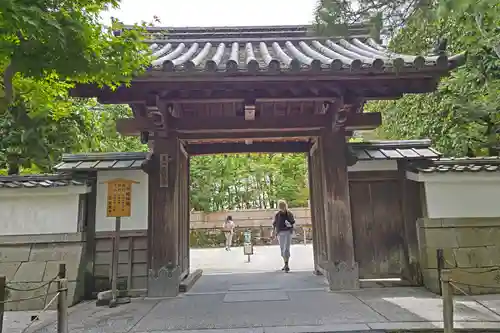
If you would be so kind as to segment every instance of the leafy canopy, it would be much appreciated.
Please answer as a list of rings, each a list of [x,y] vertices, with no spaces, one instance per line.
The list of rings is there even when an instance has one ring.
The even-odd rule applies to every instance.
[[[18,102],[15,90],[20,90],[18,95],[24,94],[22,83],[16,82],[16,79],[28,78],[34,80],[45,80],[49,77],[53,80],[77,82],[91,82],[113,86],[131,81],[132,75],[138,73],[146,67],[149,62],[147,47],[142,41],[141,28],[123,30],[121,24],[115,20],[108,28],[99,23],[99,14],[102,10],[119,5],[117,0],[73,0],[69,1],[39,0],[32,1],[22,0],[0,0],[0,70],[3,74],[0,89],[3,102],[0,106],[0,111],[5,112],[9,104]],[[122,30],[119,36],[113,36],[113,31]],[[42,105],[50,101],[47,97],[42,101]]]
[[[346,0],[324,0],[319,2],[317,13],[317,21],[320,28],[326,30],[379,17],[383,22],[384,34],[390,39],[389,48],[400,53],[413,54],[427,54],[439,39],[447,39],[448,53],[453,54],[467,51],[467,63],[451,72],[449,77],[443,79],[436,92],[430,94],[408,95],[396,101],[376,101],[368,103],[365,107],[365,111],[383,112],[383,124],[376,132],[379,138],[388,139],[406,139],[431,138],[438,149],[446,155],[459,156],[467,155],[498,154],[500,126],[500,30],[500,3],[495,0],[433,0],[425,1],[359,0],[355,2]]]

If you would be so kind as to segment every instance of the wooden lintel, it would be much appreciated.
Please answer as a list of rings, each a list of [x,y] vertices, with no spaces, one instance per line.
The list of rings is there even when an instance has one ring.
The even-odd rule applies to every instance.
[[[317,96],[311,97],[271,97],[255,98],[255,103],[266,103],[299,102],[326,102],[335,100],[335,97],[328,95]],[[176,105],[177,104],[207,104],[209,103],[213,104],[226,103],[242,103],[246,100],[243,98],[175,98],[166,100],[169,103]]]
[[[221,143],[199,144],[188,144],[186,148],[187,152],[191,155],[219,154],[232,153],[304,153],[309,151],[311,146],[311,142],[256,142],[251,144],[239,143]]]
[[[237,132],[219,132],[201,133],[197,132],[191,133],[179,133],[179,138],[187,141],[206,140],[241,139],[239,140],[252,139],[265,139],[280,138],[303,137],[314,137],[320,135],[320,130],[314,129],[299,129],[301,130],[279,132],[275,131],[263,131],[244,133],[244,134]]]
[[[251,121],[247,121],[242,117],[234,117],[186,118],[172,119],[170,130],[177,130],[181,136],[188,134],[197,135],[193,133],[217,133],[212,135],[229,136],[245,136],[244,132],[277,132],[275,133],[290,131],[311,130],[323,128],[328,125],[329,119],[327,115],[310,115],[301,117],[284,117],[286,116],[259,118]],[[374,129],[381,125],[382,121],[380,113],[351,113],[348,117],[345,123],[345,131]],[[117,128],[118,132],[124,135],[139,135],[140,132],[146,131],[153,132],[159,129],[149,118],[127,118],[117,120]]]

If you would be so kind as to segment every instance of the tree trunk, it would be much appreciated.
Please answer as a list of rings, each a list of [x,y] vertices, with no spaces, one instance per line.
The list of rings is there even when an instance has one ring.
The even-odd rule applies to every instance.
[[[15,163],[9,163],[8,168],[8,175],[19,175],[20,171],[20,169],[19,164]]]

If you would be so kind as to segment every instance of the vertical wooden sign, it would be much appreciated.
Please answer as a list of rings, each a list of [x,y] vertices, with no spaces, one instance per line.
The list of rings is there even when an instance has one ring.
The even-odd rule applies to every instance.
[[[160,171],[159,169],[160,175],[160,182],[159,187],[164,188],[168,187],[168,173],[169,155],[167,154],[161,154],[159,155],[160,163]]]

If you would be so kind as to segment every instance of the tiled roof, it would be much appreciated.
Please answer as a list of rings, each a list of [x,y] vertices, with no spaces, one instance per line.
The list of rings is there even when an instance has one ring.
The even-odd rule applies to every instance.
[[[101,153],[79,154],[70,155],[65,153],[62,158],[62,162],[55,166],[56,171],[82,171],[101,170],[140,169],[142,163],[146,158],[146,153],[136,152],[127,152],[123,153]]]
[[[77,186],[82,186],[86,184],[86,181],[75,180],[70,177],[66,175],[31,175],[21,176],[15,175],[17,176],[0,176],[0,189],[4,188],[6,189],[29,188],[52,188],[56,187]]]
[[[489,156],[487,157],[461,158],[444,158],[436,160],[428,161],[425,163],[415,163],[409,166],[409,170],[414,172],[429,173],[465,172],[478,172],[482,171],[489,172],[496,172],[500,171],[500,157],[496,156]]]
[[[432,141],[428,140],[406,140],[402,141],[374,141],[359,143],[351,143],[351,147],[356,153],[358,160],[396,160],[401,159],[410,160],[421,159],[438,158],[441,154],[430,147]]]
[[[153,59],[150,69],[169,72],[208,73],[222,72],[235,73],[269,73],[315,71],[332,71],[346,73],[355,72],[360,73],[414,71],[438,68],[442,70],[457,66],[463,59],[463,55],[448,57],[444,55],[436,56],[404,55],[392,52],[376,42],[361,27],[360,34],[354,30],[350,30],[350,36],[345,38],[333,37],[329,38],[311,36],[310,28],[305,25],[284,27],[256,27],[214,28],[149,28],[149,41]]]
[[[418,159],[435,158],[441,155],[430,147],[431,140],[409,140],[407,141],[374,141],[363,143],[351,143],[350,145],[357,155],[359,160],[378,160],[401,159],[413,160]],[[121,153],[101,153],[79,154],[71,155],[67,154],[63,155],[62,161],[54,168],[58,171],[86,171],[121,170],[140,169],[142,162],[147,158],[147,153],[137,152],[125,152]]]

